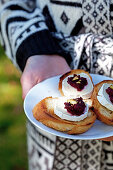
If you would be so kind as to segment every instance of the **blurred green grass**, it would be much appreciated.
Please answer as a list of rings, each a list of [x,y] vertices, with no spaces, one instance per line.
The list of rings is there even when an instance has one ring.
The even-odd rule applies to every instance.
[[[21,97],[20,75],[19,71],[14,67],[10,60],[6,57],[2,48],[1,46],[0,48],[0,170],[27,170],[27,159],[26,130],[26,117],[23,110],[23,101]]]

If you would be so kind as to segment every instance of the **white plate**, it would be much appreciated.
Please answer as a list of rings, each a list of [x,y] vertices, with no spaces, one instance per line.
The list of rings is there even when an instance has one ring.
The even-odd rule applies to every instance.
[[[76,135],[72,135],[66,134],[62,132],[57,131],[46,126],[39,122],[33,117],[32,110],[35,105],[41,100],[46,97],[50,96],[55,97],[59,97],[60,95],[59,91],[58,90],[58,84],[60,75],[55,77],[51,78],[44,81],[38,84],[31,89],[27,95],[24,101],[24,110],[26,115],[31,122],[37,127],[45,131],[54,135],[66,138],[75,139],[83,139],[81,140],[94,139],[104,138],[106,137],[113,136],[113,126],[109,126],[103,123],[98,120],[96,120],[93,126],[86,132],[82,134]],[[94,84],[96,84],[101,81],[104,80],[112,80],[111,78],[99,75],[91,74]]]

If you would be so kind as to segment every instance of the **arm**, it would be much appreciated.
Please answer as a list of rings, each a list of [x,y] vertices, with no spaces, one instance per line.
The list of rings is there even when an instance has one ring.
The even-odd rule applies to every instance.
[[[0,16],[0,34],[2,45],[3,45],[7,55],[20,70],[23,71],[22,77],[21,79],[21,83],[23,91],[23,99],[27,93],[32,86],[41,81],[49,77],[64,73],[70,69],[65,60],[65,59],[60,56],[59,56],[61,52],[61,48],[59,46],[53,39],[46,25],[45,20],[39,8],[36,7],[35,1],[31,1],[27,0],[28,1],[20,0],[14,0],[10,1],[7,1],[7,3],[2,4],[0,10],[1,11]],[[29,2],[34,2],[30,5]],[[42,64],[44,69],[41,68]],[[31,81],[31,77],[33,77],[32,79]]]

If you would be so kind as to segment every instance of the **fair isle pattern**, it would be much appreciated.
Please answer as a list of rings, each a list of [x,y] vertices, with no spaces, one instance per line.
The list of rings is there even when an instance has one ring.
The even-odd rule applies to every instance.
[[[82,56],[79,64],[79,68],[87,70],[87,68],[89,72],[96,74],[104,75],[108,76],[113,77],[113,56],[113,39],[112,37],[96,36],[92,35],[94,34],[87,34],[87,36],[84,43],[84,45],[82,48],[83,40],[82,42],[84,35],[81,35],[81,40],[80,42],[82,50],[84,47],[84,49],[81,54],[82,55],[83,53],[83,58]]]
[[[10,1],[5,4],[1,9],[0,18],[0,23],[2,23],[0,26],[1,26],[0,31],[0,36],[2,44],[4,47],[7,55],[13,62],[17,67],[16,58],[16,53],[18,48],[22,43],[25,39],[33,34],[42,30],[48,29],[45,23],[45,21],[43,16],[41,13],[40,9],[36,8],[35,0],[29,1],[15,0],[17,1]],[[15,8],[17,10],[13,10],[13,11],[11,10]]]
[[[82,10],[83,12],[83,22],[86,29],[85,32],[89,33],[90,32],[91,32],[95,34],[108,35],[112,35],[112,29],[110,21],[110,0],[83,0]]]
[[[29,170],[52,170],[54,155],[55,147],[55,143],[56,137],[43,131],[38,128],[37,128],[28,121],[27,124],[27,130],[28,128],[27,134],[28,150],[29,166]]]
[[[38,0],[38,2],[37,2],[40,9],[42,9],[43,13],[47,20],[46,19],[46,24],[48,20],[48,28],[51,30],[49,31],[55,31],[64,33],[70,35],[68,34],[74,35],[72,34],[77,34],[81,28],[82,26],[83,28],[82,19],[82,0],[44,0]],[[56,30],[51,29],[53,30],[50,29],[51,28],[51,24],[53,25],[54,23],[55,29]],[[52,24],[50,21],[50,20],[50,16],[53,20]],[[45,8],[47,9],[45,13]],[[58,11],[60,12],[57,12]]]
[[[28,131],[27,135],[29,160],[29,170],[87,170],[112,170],[113,164],[113,141],[109,142],[104,142],[97,140],[91,140],[85,141],[68,139],[57,137],[57,140],[55,136],[54,136],[37,128],[29,122],[28,121],[27,127]],[[55,148],[55,144],[56,142],[56,146]]]
[[[101,170],[113,170],[113,141],[109,141],[111,142],[103,142],[102,149],[101,164]]]
[[[68,36],[58,33],[60,34],[56,33],[58,34],[54,34],[54,36],[68,55],[70,55],[72,59],[71,68],[73,69],[77,69],[78,67],[81,69],[83,69],[88,71],[91,73],[109,76],[112,77],[113,77],[113,37],[111,36],[98,36],[91,33],[83,34],[82,34],[78,36]]]
[[[81,169],[82,170],[102,170],[101,167],[100,162],[101,158],[102,142],[98,140],[88,140],[86,141],[82,141],[82,159],[81,166],[82,164]]]
[[[45,30],[50,29],[51,22],[54,24],[54,28],[52,36],[56,38],[64,51],[71,56],[73,61],[71,67],[72,68],[81,68],[93,73],[96,73],[106,75],[113,76],[112,72],[113,68],[112,64],[113,48],[112,37],[97,37],[93,34],[83,34],[79,36],[71,36],[74,35],[78,35],[80,30],[76,29],[85,25],[87,31],[100,34],[102,35],[111,34],[111,23],[113,28],[113,23],[112,19],[113,17],[112,10],[113,0],[111,0],[111,6],[109,6],[110,1],[104,0],[84,0],[82,5],[80,0],[37,0],[37,6],[35,0],[15,0],[10,1],[6,0],[0,0],[2,8],[0,15],[0,37],[7,54],[12,61],[16,64],[16,53],[18,48],[19,48],[26,38],[32,36],[34,32],[40,32],[41,30]],[[54,170],[98,170],[111,170],[113,166],[112,162],[113,162],[113,142],[86,141],[82,141],[67,139],[56,137],[40,130],[30,123],[29,122],[27,127],[28,131],[28,142],[29,164],[29,170],[52,170],[52,165]],[[62,22],[62,28],[67,29],[70,23],[75,25],[71,25],[68,35],[64,34],[63,30],[57,35],[54,33],[61,29],[59,27]],[[72,13],[78,10],[80,14],[83,12],[83,19],[84,23],[82,23],[82,16],[74,13],[74,14]],[[71,17],[75,16],[76,21],[72,22]],[[109,8],[111,11],[111,16],[109,13]],[[89,25],[89,20],[91,23],[91,28]],[[51,21],[47,19],[51,17]],[[56,143],[56,151],[55,148],[55,141]],[[102,160],[101,157],[101,151],[102,153]],[[3,7],[2,4],[6,4]],[[44,4],[42,6],[39,4]],[[83,9],[82,12],[79,11]],[[57,30],[55,26],[56,26],[57,24]],[[7,1],[7,4],[4,3]],[[43,16],[42,11],[44,14]]]
[[[80,140],[64,139],[66,138],[57,137],[56,142],[56,149],[55,153],[53,166],[53,170],[80,170],[81,168],[81,155],[82,151],[81,149],[82,145],[82,141]]]
[[[59,0],[48,0],[50,1],[50,5],[48,5],[49,10],[51,11],[51,15],[54,15],[54,22],[57,32],[61,32],[69,35],[69,34],[73,35],[71,34],[77,34],[81,28],[82,26],[83,28],[82,19],[82,0],[61,0],[63,1]],[[59,10],[59,12],[53,12],[56,11]]]
[[[102,35],[109,34],[111,35],[113,26],[113,1],[107,0],[84,0],[82,4],[82,0],[64,0],[45,0],[43,3],[43,0],[37,0],[39,1],[31,0],[10,0],[12,1],[6,0],[0,0],[0,24],[1,22],[0,29],[0,38],[2,45],[3,45],[7,55],[13,62],[16,66],[18,65],[16,60],[16,56],[18,48],[19,48],[24,41],[26,39],[34,34],[34,33],[39,32],[43,30],[46,30],[50,27],[47,27],[46,23],[48,18],[48,14],[47,17],[45,13],[44,17],[42,13],[46,6],[49,15],[52,19],[52,24],[54,24],[54,27],[57,27],[55,31],[59,31],[63,33],[68,31],[68,36],[71,35],[77,35],[83,26],[83,24],[86,28],[86,32],[90,31],[91,32],[102,34]],[[60,13],[57,13],[58,10],[60,10]],[[60,28],[60,25],[62,25],[62,28]],[[111,27],[110,23],[111,25],[112,23],[112,29]],[[50,24],[48,25],[51,25],[51,21]],[[56,11],[54,10],[57,9]],[[76,13],[74,12],[77,11]],[[83,23],[82,21],[83,18]]]
[[[54,159],[53,170],[101,170],[101,167],[100,162],[101,156],[102,142],[97,140],[87,140],[89,141],[76,140],[68,139],[57,137],[56,144],[56,148],[55,155]]]

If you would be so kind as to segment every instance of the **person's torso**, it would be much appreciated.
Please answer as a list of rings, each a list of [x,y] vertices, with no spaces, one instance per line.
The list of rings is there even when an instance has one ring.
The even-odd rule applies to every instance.
[[[48,28],[49,26],[50,31],[56,32],[60,32],[69,35],[76,35],[82,32],[85,32],[84,27],[84,23],[86,23],[86,25],[90,25],[92,27],[97,30],[97,32],[101,33],[101,28],[104,27],[108,27],[107,24],[105,26],[106,21],[109,20],[112,27],[113,27],[113,0],[110,1],[98,0],[91,1],[87,0],[86,1],[82,0],[37,0],[37,4],[38,6],[42,11],[45,17],[47,24]],[[87,32],[91,30],[89,28]],[[108,11],[108,13],[105,12]]]

